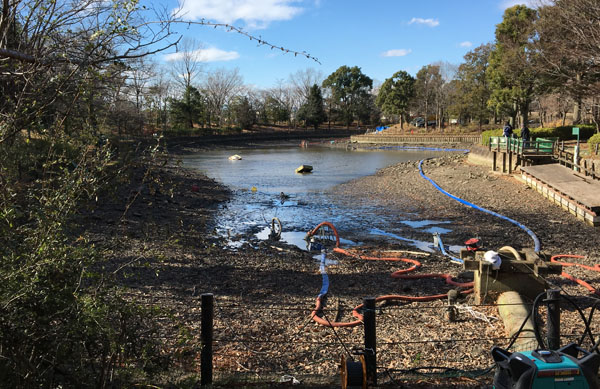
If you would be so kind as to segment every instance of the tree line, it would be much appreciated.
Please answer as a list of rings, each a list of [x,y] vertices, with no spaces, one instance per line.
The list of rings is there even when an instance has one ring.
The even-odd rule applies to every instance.
[[[520,5],[506,9],[502,22],[496,26],[495,41],[481,45],[465,54],[463,63],[456,64],[440,61],[422,67],[414,77],[404,70],[398,71],[378,85],[358,67],[342,66],[325,78],[319,70],[309,69],[291,74],[287,80],[279,80],[273,88],[261,89],[245,86],[238,71],[222,69],[204,71],[199,61],[200,43],[188,40],[182,46],[182,55],[170,65],[171,81],[165,79],[153,80],[146,89],[145,114],[156,118],[155,125],[163,129],[176,128],[220,128],[224,127],[251,128],[254,124],[317,127],[322,124],[363,125],[376,125],[380,123],[403,123],[422,116],[422,126],[440,126],[451,121],[457,124],[472,124],[481,128],[485,124],[509,121],[517,127],[531,122],[531,112],[536,112],[535,125],[564,125],[569,114],[571,123],[591,122],[599,124],[598,61],[595,53],[599,46],[594,32],[600,29],[596,23],[598,11],[592,0],[561,1],[535,9]],[[135,88],[136,82],[124,82],[127,88]],[[132,110],[132,98],[124,97]]]

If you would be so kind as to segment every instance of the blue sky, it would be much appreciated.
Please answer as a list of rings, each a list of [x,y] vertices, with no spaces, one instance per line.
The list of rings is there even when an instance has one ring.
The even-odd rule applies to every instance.
[[[305,51],[319,59],[321,65],[303,57],[277,52],[254,42],[239,34],[203,26],[177,26],[178,31],[202,43],[205,51],[201,56],[208,71],[212,68],[238,68],[246,83],[261,88],[269,88],[299,70],[314,68],[327,76],[342,65],[359,66],[366,75],[381,82],[400,69],[414,75],[423,66],[438,61],[460,64],[467,52],[480,45],[494,40],[495,25],[500,23],[505,8],[517,4],[531,4],[533,0],[374,0],[370,1],[348,0],[191,0],[180,1],[171,0],[166,4],[172,11],[180,9],[184,20],[198,21],[203,18],[216,22],[232,24],[273,44],[300,52]],[[161,55],[158,60],[168,65],[169,56]]]

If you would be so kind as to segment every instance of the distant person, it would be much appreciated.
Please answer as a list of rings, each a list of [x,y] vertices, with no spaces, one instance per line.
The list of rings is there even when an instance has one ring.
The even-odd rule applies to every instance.
[[[530,137],[530,132],[529,128],[525,125],[524,125],[521,130],[521,136],[523,143],[523,147],[527,147]]]
[[[506,122],[506,123],[503,129],[503,136],[507,138],[508,138],[512,137],[513,131],[513,129],[509,122]]]

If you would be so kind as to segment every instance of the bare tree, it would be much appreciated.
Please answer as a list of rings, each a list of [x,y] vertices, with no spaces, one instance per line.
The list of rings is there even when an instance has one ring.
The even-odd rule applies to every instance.
[[[452,86],[451,81],[456,79],[458,71],[458,65],[450,63],[446,61],[433,62],[433,65],[438,67],[442,82],[436,85],[436,96],[435,100],[436,104],[436,122],[438,129],[441,129],[447,113],[448,107],[450,104],[448,96],[452,94],[451,90]]]
[[[171,34],[167,25],[148,24],[148,12],[131,1],[116,9],[112,3],[99,0],[85,0],[76,2],[41,0],[32,3],[19,0],[10,2],[4,0],[0,17],[0,63],[2,67],[0,78],[0,90],[4,98],[0,105],[0,119],[3,123],[0,133],[0,143],[12,138],[24,128],[36,130],[34,123],[56,130],[77,107],[76,100],[86,100],[91,124],[95,123],[96,108],[93,103],[98,101],[99,91],[110,80],[127,69],[116,65],[156,53],[171,46],[166,40]],[[39,123],[39,117],[44,117],[44,123]],[[152,14],[156,17],[167,16]]]
[[[536,42],[540,60],[540,67],[547,83],[556,88],[567,92],[572,98],[574,102],[573,113],[573,122],[578,123],[581,119],[581,113],[585,110],[590,113],[590,104],[594,106],[593,100],[588,99],[584,102],[585,96],[598,96],[598,83],[600,79],[600,60],[598,56],[600,49],[600,7],[597,0],[556,0],[548,4],[541,4],[540,11],[540,18],[537,24],[538,39]]]
[[[286,112],[285,119],[288,123],[288,125],[292,125],[293,117],[292,119],[292,114],[298,110],[301,105],[301,101],[296,98],[298,96],[295,89],[291,85],[287,84],[282,80],[278,80],[275,87],[272,88],[267,91],[269,97],[280,107],[281,107],[283,112]],[[284,119],[281,115],[278,119]]]
[[[296,104],[300,106],[306,103],[310,94],[310,90],[314,84],[321,85],[325,77],[322,72],[313,68],[306,68],[308,69],[296,71],[298,72],[289,75],[289,81],[293,89],[297,101]]]
[[[200,61],[201,51],[203,47],[201,43],[194,39],[185,37],[177,47],[179,51],[175,54],[171,54],[168,58],[173,63],[171,71],[174,82],[184,91],[194,84],[199,75],[203,70],[203,63]]]
[[[209,115],[208,121],[209,127],[211,123],[211,117],[215,118],[218,125],[221,126],[223,122],[223,111],[225,107],[229,102],[231,98],[242,91],[243,87],[243,80],[237,68],[230,70],[220,68],[210,73],[209,73],[203,85],[204,92],[207,98]]]
[[[166,130],[167,120],[167,100],[169,96],[171,85],[170,81],[160,69],[155,74],[155,78],[152,80],[148,90],[150,110],[153,116],[155,125],[163,130]]]

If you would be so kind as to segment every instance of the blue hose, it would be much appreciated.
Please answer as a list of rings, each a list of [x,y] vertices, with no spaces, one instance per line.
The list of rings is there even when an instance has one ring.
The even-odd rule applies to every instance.
[[[320,268],[320,272],[322,275],[322,287],[319,294],[319,298],[324,296],[328,293],[329,283],[329,279],[326,270],[326,254],[323,252],[321,255]]]
[[[529,234],[533,240],[535,245],[534,251],[539,254],[540,248],[540,242],[536,235],[526,226],[510,218],[487,209],[478,206],[453,195],[449,193],[443,189],[436,183],[431,179],[425,175],[422,169],[422,165],[425,160],[426,159],[422,159],[419,164],[419,170],[421,177],[429,181],[434,187],[447,196],[461,203],[470,207],[495,216],[505,220],[519,227]]]
[[[461,259],[453,256],[449,254],[445,251],[445,248],[440,235],[439,234],[435,234],[437,235],[438,243],[439,248],[443,255],[448,257],[454,262],[456,262],[460,264],[464,264],[464,260]]]

